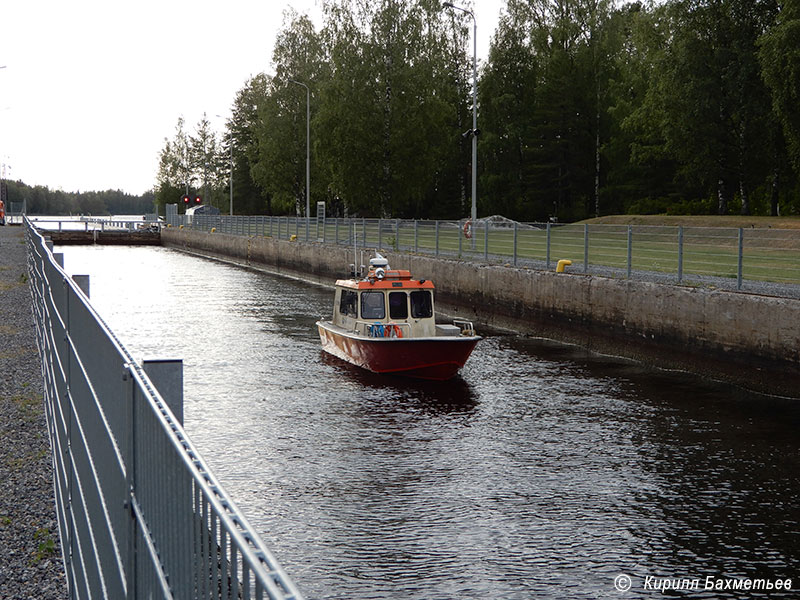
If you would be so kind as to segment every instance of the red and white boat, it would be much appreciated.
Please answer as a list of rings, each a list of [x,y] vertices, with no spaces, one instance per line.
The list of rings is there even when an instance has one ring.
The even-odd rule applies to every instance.
[[[337,280],[335,286],[335,295],[332,321],[317,321],[323,350],[343,360],[377,373],[390,373],[431,380],[445,380],[453,377],[465,363],[481,337],[476,335],[471,322],[456,319],[450,324],[436,324],[433,295],[434,285],[430,280],[413,280],[408,270],[390,270],[387,259],[376,253],[376,257],[370,260],[370,267],[366,277]]]

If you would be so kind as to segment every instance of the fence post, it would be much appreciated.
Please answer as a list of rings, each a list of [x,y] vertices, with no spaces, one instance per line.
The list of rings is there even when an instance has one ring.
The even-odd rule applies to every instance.
[[[415,218],[414,223],[414,252],[418,254],[418,222]]]
[[[395,243],[394,247],[395,251],[399,251],[400,229],[400,221],[399,219],[395,219],[395,226],[396,232],[395,239]]]
[[[335,225],[334,229],[335,237],[334,244],[338,244],[339,236],[339,218],[335,218]]]
[[[69,304],[69,287],[65,279],[60,282],[68,290],[63,299],[64,304],[55,308],[56,312],[61,314],[64,320],[64,349],[66,356],[60,358],[67,364],[62,380],[67,387],[63,398],[59,398],[61,413],[66,415],[66,443],[65,454],[67,486],[67,494],[64,519],[68,522],[68,545],[65,564],[68,574],[75,559],[76,550],[79,551],[76,536],[73,514],[73,502],[75,471],[72,458],[73,432],[76,416],[73,408],[71,387],[72,383],[71,373],[72,369],[71,347],[69,340],[69,335],[71,330]],[[68,577],[70,584],[70,598],[74,597],[74,577]],[[49,327],[52,328],[52,315],[48,315]],[[52,291],[52,284],[48,280],[47,287]],[[42,261],[42,271],[44,278],[44,265]],[[63,269],[63,253],[61,265]],[[53,254],[54,259],[57,254]]]
[[[630,224],[627,229],[627,278],[631,278],[632,262],[632,227]]]
[[[739,228],[738,233],[738,258],[737,281],[737,289],[741,290],[742,286],[743,272],[743,228]]]
[[[362,223],[362,248],[366,248],[367,246],[367,233],[366,220],[367,219],[363,218],[361,219]]]
[[[136,598],[137,548],[137,525],[133,505],[136,489],[135,471],[136,467],[135,460],[136,443],[135,434],[135,407],[136,395],[133,388],[133,381],[131,375],[131,366],[127,363],[121,376],[124,383],[126,412],[125,413],[125,433],[127,437],[125,444],[126,455],[125,459],[126,489],[124,508],[129,514],[127,535],[128,553],[127,573],[125,578],[127,583],[127,598],[131,600]]]
[[[487,218],[485,221],[485,229],[484,236],[485,234],[484,245],[484,261],[488,263],[488,258],[489,236],[489,221]]]
[[[588,273],[588,261],[589,247],[589,243],[588,234],[589,236],[588,224],[584,224],[584,229],[584,273]]]
[[[460,228],[459,226],[457,236],[458,234],[458,257],[461,258],[462,252],[462,241],[463,231],[461,227]]]
[[[438,257],[439,255],[439,222],[437,219],[435,222],[435,256]]]
[[[517,266],[518,242],[518,224],[515,220],[514,224],[513,237],[513,262],[514,266]]]
[[[551,225],[549,221],[546,225],[546,269],[549,270],[551,262]]]
[[[382,218],[378,218],[378,248],[381,249],[382,247]]]
[[[678,283],[682,283],[683,261],[683,227],[678,225]]]

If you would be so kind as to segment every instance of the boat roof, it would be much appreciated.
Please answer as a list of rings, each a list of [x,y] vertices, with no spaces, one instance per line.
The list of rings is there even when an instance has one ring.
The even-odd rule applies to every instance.
[[[385,271],[382,279],[377,278],[374,271],[370,271],[368,275],[363,279],[349,279],[337,280],[335,285],[339,287],[357,290],[372,289],[434,289],[434,285],[432,281],[423,279],[419,280],[412,279],[409,270],[395,270],[391,269]]]

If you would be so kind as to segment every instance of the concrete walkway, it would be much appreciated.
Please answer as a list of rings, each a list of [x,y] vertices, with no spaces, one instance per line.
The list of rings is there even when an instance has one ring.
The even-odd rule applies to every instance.
[[[46,600],[68,598],[63,568],[54,500],[51,455],[43,407],[41,365],[36,345],[26,262],[23,227],[0,226],[0,598],[7,600],[27,599]]]

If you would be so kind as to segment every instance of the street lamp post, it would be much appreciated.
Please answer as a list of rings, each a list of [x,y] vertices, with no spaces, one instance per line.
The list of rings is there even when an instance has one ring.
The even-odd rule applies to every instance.
[[[304,87],[307,93],[307,132],[306,170],[306,206],[305,210],[306,220],[306,239],[308,239],[309,231],[310,207],[310,90],[307,84],[294,80],[290,79],[288,81]]]
[[[461,11],[469,15],[473,21],[473,75],[472,98],[472,107],[473,119],[472,128],[469,133],[472,139],[472,148],[471,193],[472,197],[471,208],[471,222],[473,228],[477,227],[477,206],[476,202],[477,196],[477,138],[479,131],[477,128],[477,23],[474,13],[470,10],[455,5],[449,2],[444,2],[443,7]],[[476,247],[474,235],[471,239],[472,250]]]

